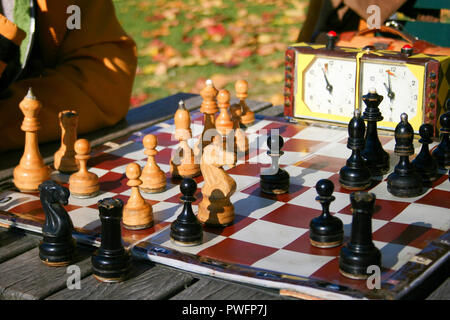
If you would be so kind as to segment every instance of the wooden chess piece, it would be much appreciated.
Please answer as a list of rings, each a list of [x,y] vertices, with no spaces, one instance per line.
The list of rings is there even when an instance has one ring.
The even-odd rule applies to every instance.
[[[40,198],[41,204],[45,214],[45,221],[42,229],[43,239],[39,246],[39,256],[42,262],[47,265],[56,267],[69,265],[74,258],[76,247],[76,243],[72,236],[72,232],[75,230],[71,219],[67,212],[63,206],[67,205],[70,194],[68,189],[51,180],[47,180],[39,185]]]
[[[126,175],[129,180],[127,184],[131,189],[131,195],[123,210],[123,224],[126,229],[135,230],[145,229],[153,226],[154,223],[152,206],[146,202],[140,193],[139,186],[143,183],[139,178],[141,174],[141,170],[139,165],[135,163],[129,163],[126,168]]]
[[[216,102],[216,98],[218,91],[213,85],[212,80],[208,79],[205,84],[207,85],[201,90],[200,95],[203,100],[200,108],[200,112],[204,114],[204,129],[201,135],[195,150],[194,151],[198,158],[201,158],[201,154],[205,147],[212,142],[213,139],[216,134],[215,125],[215,115],[219,110]]]
[[[160,168],[156,162],[155,157],[157,153],[156,149],[157,143],[157,137],[152,134],[147,134],[143,140],[143,145],[145,149],[144,153],[148,156],[147,162],[142,171],[139,179],[143,182],[139,186],[140,190],[146,193],[158,193],[164,191],[166,187],[166,175]]]
[[[24,119],[21,126],[21,130],[25,132],[25,142],[23,155],[18,165],[14,168],[13,175],[13,181],[15,186],[22,192],[37,192],[40,184],[50,178],[51,170],[49,166],[45,165],[39,150],[38,139],[38,131],[41,127],[38,117],[39,112],[42,107],[42,105],[34,95],[31,88],[30,88],[26,96],[21,102],[19,106],[24,115]]]
[[[249,151],[249,142],[244,130],[241,127],[241,122],[242,108],[241,104],[233,104],[230,108],[231,115],[232,119],[235,138],[235,152],[240,155],[247,155]]]
[[[368,278],[367,268],[371,265],[381,267],[381,252],[374,244],[372,240],[372,216],[376,198],[375,194],[362,191],[358,191],[351,194],[350,197],[353,215],[351,229],[351,235],[350,240],[346,245],[341,248],[339,262],[339,269],[340,273],[349,278],[356,279],[364,279]]]
[[[190,127],[191,120],[190,117],[189,112],[185,107],[184,101],[180,101],[178,110],[176,111],[174,119],[176,129],[175,130],[175,138],[180,141],[179,147],[170,162],[170,172],[173,178],[192,178],[201,175],[200,166],[197,162],[193,151],[189,146],[187,141],[193,136]]]
[[[218,227],[219,226],[226,226],[232,224],[235,216],[234,207],[229,199],[236,190],[236,183],[234,179],[227,174],[223,168],[226,165],[232,168],[235,164],[236,158],[234,152],[225,150],[220,139],[216,139],[213,143],[209,144],[204,150],[200,164],[201,170],[204,180],[204,185],[202,189],[203,200],[199,203],[199,209],[197,217],[202,224]]]
[[[310,241],[313,246],[321,248],[329,248],[338,246],[342,244],[344,233],[343,224],[340,219],[331,215],[329,211],[330,203],[336,199],[332,194],[334,190],[334,186],[331,180],[325,179],[320,179],[316,185],[316,190],[318,194],[316,201],[320,202],[322,209],[322,214],[319,216],[312,219],[310,223]]]
[[[432,155],[436,160],[438,162],[439,168],[446,169],[450,169],[450,142],[449,138],[450,130],[450,110],[440,115],[439,119],[441,126],[440,133],[441,131],[440,138],[440,142],[437,147],[433,150]],[[446,103],[448,104],[449,99]]]
[[[181,199],[184,203],[182,212],[178,216],[176,220],[171,225],[170,237],[173,242],[181,246],[194,246],[202,243],[203,235],[203,231],[202,226],[193,212],[192,207],[192,203],[196,199],[194,195],[197,189],[197,184],[192,178],[184,178],[180,185],[180,190],[183,195]]]
[[[285,170],[279,167],[279,159],[283,154],[282,148],[284,144],[284,141],[281,135],[275,134],[270,134],[267,139],[267,144],[269,149],[267,153],[271,158],[272,162],[270,167],[262,172],[260,176],[260,181],[261,191],[265,193],[275,195],[287,193],[289,190],[290,182],[290,178],[289,173]]]
[[[378,106],[384,98],[382,96],[377,94],[376,89],[371,88],[368,94],[364,95],[362,99],[366,105],[366,108],[363,114],[363,118],[367,123],[367,128],[364,148],[361,152],[361,155],[365,161],[366,165],[369,169],[372,177],[381,176],[389,171],[390,164],[389,163],[389,154],[383,149],[378,136],[377,127],[377,122],[383,120],[383,117]]]
[[[367,188],[371,185],[371,174],[364,161],[361,155],[361,151],[364,147],[365,142],[364,138],[365,130],[365,122],[360,116],[360,111],[358,108],[355,112],[354,116],[349,123],[348,128],[348,136],[347,146],[352,152],[351,156],[347,159],[345,166],[340,169],[339,178],[340,183],[345,189],[354,190],[363,190]]]
[[[89,153],[91,150],[89,141],[85,139],[78,139],[74,145],[74,149],[76,153],[75,159],[79,161],[80,170],[76,172],[71,175],[69,179],[69,189],[72,195],[77,198],[87,198],[94,197],[100,193],[100,187],[98,177],[95,173],[89,172],[87,168],[87,163],[90,157]]]
[[[99,249],[95,251],[91,258],[93,270],[93,274],[96,279],[102,282],[120,282],[126,279],[131,267],[131,258],[129,253],[124,247],[122,243],[121,226],[120,222],[122,218],[123,204],[121,199],[106,198],[98,202],[98,206],[101,223],[101,243]]]
[[[240,103],[242,107],[242,111],[243,111],[241,118],[241,123],[245,126],[249,126],[253,124],[255,120],[255,115],[253,111],[251,111],[245,101],[248,95],[248,82],[244,80],[239,80],[235,83],[235,87],[236,95],[240,100],[239,104]]]
[[[79,170],[79,164],[75,157],[74,143],[76,142],[77,138],[77,131],[78,115],[76,111],[66,110],[59,113],[58,117],[60,122],[61,132],[61,145],[58,151],[55,152],[54,157],[54,168],[62,173],[71,173],[75,172]]]
[[[408,121],[408,117],[406,113],[401,113],[401,122],[395,127],[395,142],[396,142],[394,151],[399,157],[399,161],[394,170],[387,178],[387,190],[393,195],[399,197],[414,197],[423,194],[427,189],[423,187],[421,175],[416,170],[409,160],[409,156],[414,154],[414,147],[413,143],[414,137],[414,130]]]
[[[425,186],[431,186],[431,183],[436,180],[439,176],[438,169],[438,164],[436,160],[431,156],[429,149],[429,144],[433,142],[432,138],[434,127],[430,124],[422,124],[419,129],[419,134],[421,138],[419,141],[422,145],[421,149],[419,153],[411,163],[413,164],[417,171],[422,177],[422,181]]]

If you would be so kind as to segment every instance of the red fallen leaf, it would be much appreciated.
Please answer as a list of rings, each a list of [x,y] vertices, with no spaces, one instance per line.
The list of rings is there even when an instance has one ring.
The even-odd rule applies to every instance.
[[[254,53],[252,49],[248,48],[244,48],[240,49],[236,51],[236,55],[243,58],[246,58],[250,56]]]
[[[209,26],[207,29],[208,34],[211,36],[218,35],[222,37],[223,37],[226,35],[226,31],[225,27],[221,24],[216,24],[218,25]]]
[[[135,95],[131,97],[130,102],[131,109],[139,106],[142,105],[143,102],[149,98],[149,95],[145,93],[141,93],[136,95]]]
[[[157,21],[161,21],[165,19],[164,15],[160,14],[156,14],[152,16],[146,16],[145,19],[147,22]]]

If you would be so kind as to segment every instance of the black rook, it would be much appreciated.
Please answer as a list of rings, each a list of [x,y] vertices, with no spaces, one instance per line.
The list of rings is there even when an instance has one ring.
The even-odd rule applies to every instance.
[[[101,244],[99,249],[95,252],[91,258],[93,269],[94,277],[100,281],[105,282],[119,282],[125,279],[131,267],[131,260],[129,252],[125,249],[122,243],[121,226],[120,222],[122,217],[123,203],[120,199],[106,198],[98,202],[98,208],[100,212],[100,219],[102,224],[101,231]]]
[[[358,191],[351,194],[350,197],[353,213],[350,241],[340,250],[339,271],[345,276],[354,279],[364,279],[368,277],[367,268],[373,265],[381,267],[381,253],[379,249],[374,246],[372,239],[372,215],[374,210],[374,206],[376,198],[375,194],[362,191]]]

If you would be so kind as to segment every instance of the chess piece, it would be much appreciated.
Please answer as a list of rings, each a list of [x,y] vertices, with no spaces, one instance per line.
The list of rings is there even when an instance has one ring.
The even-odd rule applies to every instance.
[[[193,136],[190,127],[191,120],[190,117],[189,112],[185,107],[184,101],[179,101],[179,107],[175,114],[174,120],[176,129],[175,130],[175,138],[180,141],[179,147],[170,162],[170,172],[173,178],[191,178],[199,176],[201,174],[200,169],[200,165],[196,161],[193,150],[189,146],[187,141]]]
[[[76,153],[75,157],[79,162],[80,169],[76,172],[71,175],[69,179],[69,189],[72,195],[77,198],[87,198],[94,197],[99,194],[100,189],[99,185],[98,176],[94,173],[88,171],[87,167],[87,163],[90,157],[90,144],[88,140],[84,139],[78,139],[74,145],[74,149]]]
[[[79,164],[75,158],[75,154],[74,145],[77,139],[77,131],[78,115],[76,111],[66,110],[61,112],[58,114],[61,130],[61,145],[58,151],[55,152],[54,157],[54,168],[62,173],[71,173],[75,172],[79,170]]]
[[[441,133],[440,142],[437,147],[433,150],[432,155],[436,160],[438,164],[439,168],[443,168],[448,169],[450,168],[450,143],[449,139],[450,127],[450,111],[447,111],[440,116],[440,121],[441,127],[440,131]]]
[[[367,268],[373,265],[381,267],[381,253],[379,249],[374,246],[372,239],[372,223],[371,219],[373,214],[376,197],[375,194],[362,191],[358,191],[351,194],[350,198],[353,214],[350,241],[340,249],[339,270],[346,277],[354,279],[365,279],[368,277]]]
[[[363,114],[363,118],[367,123],[367,128],[364,148],[361,153],[361,155],[365,161],[371,173],[372,177],[381,176],[389,171],[389,154],[383,149],[377,133],[377,122],[378,122],[384,119],[378,107],[383,99],[383,97],[377,94],[376,90],[372,88],[369,93],[363,96],[362,99],[366,105],[366,108]]]
[[[142,183],[139,187],[140,190],[146,193],[158,193],[164,191],[166,187],[166,175],[160,168],[156,162],[155,157],[157,153],[156,149],[157,143],[157,137],[152,134],[147,134],[143,140],[143,145],[145,149],[144,153],[148,156],[147,162],[143,169],[141,174],[140,179]]]
[[[370,172],[361,156],[361,151],[364,147],[365,141],[364,142],[365,126],[364,120],[360,116],[360,111],[358,108],[355,112],[354,116],[349,123],[348,130],[349,137],[347,142],[347,146],[352,152],[351,156],[348,159],[345,166],[340,169],[340,174],[339,183],[345,188],[351,190],[363,190],[367,188],[371,185],[371,176]]]
[[[342,221],[338,218],[331,215],[329,211],[330,203],[336,199],[332,194],[334,190],[334,185],[329,179],[320,179],[316,185],[316,190],[318,194],[316,201],[320,202],[322,209],[321,215],[312,219],[310,223],[310,241],[313,246],[321,248],[329,248],[338,246],[342,243],[344,234]]]
[[[123,224],[126,229],[135,230],[145,229],[154,226],[152,206],[146,202],[140,193],[139,186],[143,183],[139,178],[141,174],[141,170],[138,164],[134,163],[129,163],[126,168],[126,175],[129,180],[127,184],[131,189],[131,195],[123,210]]]
[[[419,153],[411,163],[413,164],[417,171],[422,177],[422,181],[424,186],[430,186],[432,181],[435,181],[438,177],[438,166],[437,162],[431,155],[429,149],[429,144],[433,142],[432,138],[433,134],[433,126],[430,124],[422,124],[419,129],[419,133],[422,138],[418,140],[422,145],[421,149]]]
[[[241,122],[242,108],[241,104],[234,104],[230,106],[231,118],[233,122],[233,127],[235,138],[235,152],[240,155],[247,155],[249,151],[249,142],[244,130],[241,127]]]
[[[200,108],[200,112],[204,114],[204,129],[201,135],[197,146],[195,152],[198,157],[201,157],[201,154],[205,147],[212,142],[213,138],[216,134],[215,125],[215,115],[219,110],[216,101],[216,97],[218,93],[218,89],[214,88],[212,80],[208,79],[205,84],[207,85],[201,90],[200,95],[203,100]]]
[[[197,184],[192,178],[184,178],[180,185],[180,190],[183,195],[181,199],[184,203],[182,211],[174,222],[172,222],[170,236],[171,240],[178,245],[183,246],[194,246],[202,243],[203,235],[203,231],[202,226],[193,212],[192,207],[192,203],[195,199],[194,195],[197,189]]]
[[[226,137],[231,134],[235,135],[233,131],[234,127],[234,123],[229,112],[230,104],[230,94],[228,90],[222,89],[224,90],[220,90],[217,96],[217,100],[219,109],[220,110],[215,123],[216,129],[222,137]]]
[[[70,264],[75,254],[76,243],[72,236],[72,232],[75,230],[71,219],[67,212],[63,206],[67,205],[70,194],[68,189],[51,180],[47,180],[39,185],[40,199],[45,215],[45,221],[42,229],[43,239],[39,246],[39,256],[42,262],[49,266],[65,266]]]
[[[232,168],[235,164],[236,158],[234,152],[224,149],[221,141],[217,139],[205,148],[202,156],[200,165],[202,174],[204,179],[204,185],[202,189],[203,198],[199,205],[198,220],[203,224],[213,226],[226,226],[233,223],[235,214],[233,205],[230,201],[230,198],[236,189],[236,183],[234,179],[227,174],[223,168],[226,165]]]
[[[289,192],[290,178],[288,172],[283,169],[279,168],[279,159],[283,154],[282,148],[284,144],[284,140],[280,135],[276,134],[272,134],[268,136],[267,143],[269,149],[266,153],[271,157],[272,161],[270,168],[266,169],[260,176],[260,184],[262,192],[270,194],[283,194]]]
[[[255,120],[255,116],[254,112],[250,110],[250,109],[246,103],[245,99],[247,98],[248,94],[248,82],[244,80],[239,80],[235,83],[235,87],[236,95],[239,98],[240,102],[239,102],[242,107],[242,111],[241,122],[244,126],[249,126],[253,124]]]
[[[122,243],[121,226],[120,222],[122,217],[123,203],[120,199],[106,198],[98,202],[99,215],[101,222],[101,242],[100,246],[94,253],[91,258],[93,270],[93,274],[96,279],[102,282],[120,282],[124,280],[129,272],[131,265],[131,258],[129,253],[124,247]]]
[[[422,177],[417,172],[409,160],[410,155],[414,154],[414,148],[413,143],[414,135],[414,131],[412,127],[408,122],[408,117],[406,113],[401,113],[401,122],[396,126],[395,133],[395,140],[396,142],[394,152],[400,157],[398,163],[395,167],[393,172],[387,177],[387,190],[396,197],[413,197],[421,195],[426,191],[422,184]]]
[[[13,175],[13,181],[15,186],[22,192],[37,192],[40,184],[50,178],[51,170],[49,166],[45,165],[39,150],[38,139],[38,131],[41,127],[38,117],[39,112],[42,107],[42,105],[34,95],[31,88],[30,88],[26,96],[21,102],[19,106],[24,115],[24,119],[21,126],[21,130],[25,132],[25,139],[24,152],[18,165],[14,168]]]

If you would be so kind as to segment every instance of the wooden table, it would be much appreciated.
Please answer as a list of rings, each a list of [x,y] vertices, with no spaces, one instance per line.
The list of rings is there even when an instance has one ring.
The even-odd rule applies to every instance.
[[[129,280],[116,284],[100,283],[92,277],[92,268],[90,260],[93,249],[79,245],[78,256],[74,263],[80,268],[81,288],[70,290],[67,286],[68,279],[71,275],[66,268],[50,268],[42,264],[38,256],[38,246],[41,236],[0,227],[0,299],[47,299],[51,300],[72,299],[138,299],[205,300],[282,300],[293,299],[292,297],[281,295],[278,291],[216,279],[149,262],[134,261],[133,274]],[[125,119],[114,127],[105,129],[83,136],[91,141],[93,146],[168,119],[172,117],[180,99],[184,99],[189,110],[199,108],[202,98],[191,94],[180,93],[130,111]],[[441,279],[420,289],[416,296],[421,299],[450,299],[450,281]],[[21,150],[5,154],[0,157],[0,182],[11,177],[13,168],[21,157]],[[248,101],[250,108],[259,114],[273,116],[282,116],[282,107],[255,101]],[[59,142],[41,145],[41,152],[46,163],[50,163]]]

